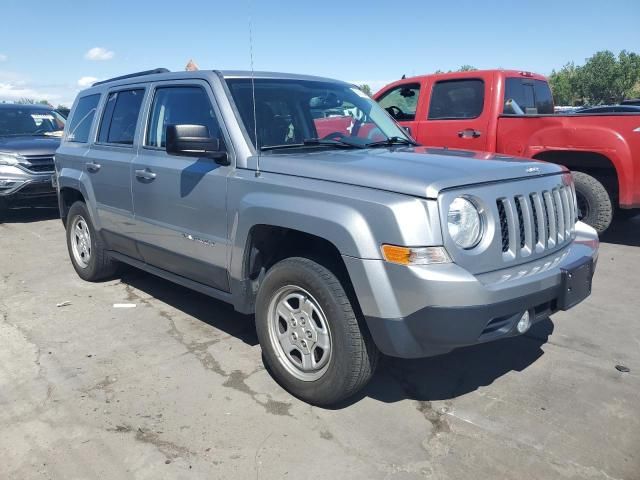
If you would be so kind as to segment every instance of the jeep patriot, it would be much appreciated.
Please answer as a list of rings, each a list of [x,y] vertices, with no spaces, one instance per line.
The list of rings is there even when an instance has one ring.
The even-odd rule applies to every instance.
[[[599,241],[594,229],[576,220],[576,199],[572,177],[564,167],[545,162],[468,151],[419,147],[380,106],[352,84],[323,78],[275,73],[227,71],[170,72],[162,68],[98,82],[77,96],[55,158],[59,204],[72,264],[80,277],[93,282],[112,276],[120,261],[232,304],[238,312],[253,314],[265,364],[272,376],[291,393],[314,405],[332,405],[361,389],[373,374],[379,354],[410,358],[443,354],[456,348],[517,335],[557,311],[570,309],[590,294]]]

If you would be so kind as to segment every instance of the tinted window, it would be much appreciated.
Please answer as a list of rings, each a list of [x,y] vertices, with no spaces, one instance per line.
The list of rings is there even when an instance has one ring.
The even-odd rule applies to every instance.
[[[74,111],[68,127],[67,141],[85,143],[89,141],[89,135],[100,97],[100,94],[95,94],[80,98]]]
[[[470,79],[468,80],[457,80],[437,82],[433,88],[430,105],[428,119],[470,119],[478,117],[482,113],[484,102],[484,81],[477,79]]]
[[[553,102],[551,92],[547,82],[538,80],[515,78],[507,78],[505,88],[505,100],[504,114],[514,114],[518,113],[507,102],[510,100],[515,101],[524,114],[553,114]]]
[[[220,138],[219,125],[206,92],[201,87],[165,87],[167,88],[157,88],[154,99],[146,137],[145,145],[162,148],[166,147],[166,125],[175,124],[205,125],[208,129],[211,136]]]
[[[108,97],[98,137],[98,141],[102,143],[112,143],[124,145],[132,145],[134,138],[137,122],[144,93],[144,89],[137,89],[115,92],[111,92]]]
[[[402,121],[410,121],[415,120],[415,116],[417,107],[420,89],[420,84],[406,84],[394,88],[384,94],[378,102],[390,114],[397,120]]]

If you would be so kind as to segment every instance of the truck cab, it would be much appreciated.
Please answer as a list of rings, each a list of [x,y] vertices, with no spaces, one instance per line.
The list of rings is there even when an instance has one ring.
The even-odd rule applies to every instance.
[[[419,143],[429,146],[481,151],[532,158],[566,166],[574,172],[580,217],[601,233],[608,228],[615,213],[640,207],[640,113],[598,114],[555,114],[552,94],[545,77],[535,73],[511,70],[485,70],[419,76],[401,79],[384,87],[373,96],[400,124],[408,128]]]

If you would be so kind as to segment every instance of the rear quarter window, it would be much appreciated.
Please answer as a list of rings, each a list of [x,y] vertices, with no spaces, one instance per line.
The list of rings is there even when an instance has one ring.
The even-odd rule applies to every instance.
[[[479,117],[482,113],[484,104],[484,82],[480,79],[467,79],[463,80],[450,80],[440,81],[435,84],[432,90],[428,116],[428,120],[465,119],[471,119]]]
[[[554,112],[552,95],[548,83],[544,81],[525,78],[507,78],[505,84],[504,108],[503,113],[509,115],[517,114],[510,105],[509,100],[515,101],[522,111],[526,114],[553,114]]]
[[[83,97],[78,100],[76,107],[71,116],[71,120],[68,124],[66,140],[70,142],[87,143],[89,140],[89,135],[100,97],[100,93]]]

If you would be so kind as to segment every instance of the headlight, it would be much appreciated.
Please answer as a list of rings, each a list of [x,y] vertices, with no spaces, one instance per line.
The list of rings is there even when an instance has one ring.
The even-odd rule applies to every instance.
[[[447,216],[448,230],[450,236],[461,249],[470,249],[476,246],[480,241],[482,237],[482,221],[480,213],[474,204],[469,199],[462,197],[457,197],[451,202]]]
[[[9,165],[14,166],[18,164],[20,159],[24,158],[18,154],[14,153],[6,152],[0,152],[0,165]]]

